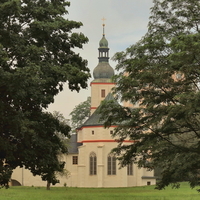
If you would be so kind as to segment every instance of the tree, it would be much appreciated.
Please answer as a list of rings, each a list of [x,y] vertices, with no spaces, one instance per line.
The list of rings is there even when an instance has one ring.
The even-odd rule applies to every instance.
[[[130,107],[122,107],[111,102],[104,103],[101,109],[105,122],[105,126],[109,126],[114,123],[120,125],[116,128],[114,136],[119,139],[119,144],[117,148],[112,151],[118,154],[122,167],[133,161],[140,167],[145,167],[151,170],[157,167],[161,168],[162,174],[161,181],[157,184],[157,188],[161,189],[170,184],[178,188],[178,181],[188,180],[192,188],[200,184],[200,110],[199,104],[200,100],[200,86],[199,82],[200,72],[200,56],[199,58],[200,47],[199,43],[200,39],[200,4],[199,0],[154,0],[154,4],[151,10],[151,15],[148,27],[148,31],[142,39],[122,52],[116,53],[115,60],[118,61],[117,69],[120,73],[114,77],[117,84],[114,92],[120,101],[127,101],[136,106]],[[125,137],[133,141],[131,145],[124,144]]]
[[[69,137],[70,126],[66,125],[59,121],[57,117],[50,113],[44,113],[40,116],[37,117],[40,123],[36,122],[29,127],[31,132],[27,134],[25,139],[20,142],[16,153],[18,153],[18,158],[22,163],[25,168],[30,170],[34,175],[40,175],[43,181],[48,181],[47,188],[49,190],[52,183],[54,185],[59,182],[59,181],[56,175],[57,172],[61,172],[64,170],[65,162],[59,158],[60,153],[67,154],[68,150],[66,145],[60,135],[65,135],[65,137]],[[61,134],[56,134],[59,132]],[[12,166],[10,162],[9,165]],[[13,163],[16,164],[16,161]]]
[[[69,89],[78,91],[82,88],[87,88],[87,81],[90,76],[86,61],[73,51],[76,47],[80,48],[89,40],[81,33],[73,33],[72,30],[81,27],[82,23],[63,18],[68,13],[66,7],[71,4],[64,0],[39,0],[35,1],[25,0],[19,0],[7,1],[3,0],[0,4],[0,102],[0,169],[4,168],[1,164],[6,163],[12,169],[18,166],[24,166],[32,171],[34,175],[38,174],[44,176],[42,169],[48,165],[55,169],[62,167],[56,157],[57,151],[66,151],[55,132],[58,131],[67,136],[70,130],[69,126],[64,126],[49,113],[45,112],[49,104],[54,102],[54,96],[58,94],[63,88],[63,84],[67,82]]]
[[[67,151],[67,146],[69,138],[70,137],[66,137],[60,132],[56,131],[55,134],[60,140],[63,148],[57,149],[59,150],[54,153],[58,154],[56,156],[58,159],[58,163],[57,168],[49,166],[47,166],[46,171],[47,172],[45,176],[42,177],[42,179],[47,181],[47,190],[51,190],[50,189],[51,184],[56,185],[54,184],[59,183],[58,175],[60,176],[64,176],[68,177],[69,175],[69,171],[64,168],[65,164],[65,163],[63,160],[63,155],[66,155]],[[61,125],[65,127],[69,127],[69,120],[65,119],[63,115],[57,111],[54,111],[53,113],[53,117],[58,120]]]
[[[75,132],[76,128],[80,127],[80,126],[89,118],[90,114],[91,98],[92,97],[87,97],[87,100],[83,102],[82,102],[74,108],[72,112],[70,113],[71,117],[72,124],[71,124],[73,132]]]

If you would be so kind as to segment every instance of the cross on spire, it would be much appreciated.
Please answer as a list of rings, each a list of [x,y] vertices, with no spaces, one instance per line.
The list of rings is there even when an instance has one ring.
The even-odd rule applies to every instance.
[[[103,24],[104,26],[105,24],[104,23],[106,19],[104,17],[102,18]]]
[[[104,31],[105,27],[104,29],[105,25],[105,20],[107,20],[103,17],[102,19],[103,23],[103,36],[105,36],[105,29]]]

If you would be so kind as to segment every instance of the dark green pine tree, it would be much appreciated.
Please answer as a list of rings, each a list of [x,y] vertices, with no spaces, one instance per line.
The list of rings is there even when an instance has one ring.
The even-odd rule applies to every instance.
[[[59,131],[66,136],[68,136],[70,129],[68,125],[63,126],[59,121],[49,113],[45,112],[49,104],[54,101],[54,96],[58,94],[63,88],[64,83],[68,84],[69,89],[78,91],[82,88],[87,88],[87,81],[90,76],[87,66],[87,61],[74,52],[74,48],[81,48],[89,40],[81,33],[76,33],[72,31],[82,26],[82,23],[66,19],[68,13],[66,7],[71,4],[64,0],[37,0],[33,1],[29,0],[2,0],[0,3],[0,175],[4,170],[4,164],[8,165],[11,170],[18,166],[24,166],[32,171],[35,176],[36,174],[44,176],[50,172],[44,171],[48,168],[56,172],[65,165],[57,160],[57,152],[67,152],[67,150],[62,144],[55,132]]]
[[[103,118],[107,118],[105,126],[108,126],[114,123],[119,125],[115,132],[115,137],[118,137],[121,141],[118,146],[114,151],[119,155],[122,167],[132,161],[136,162],[139,167],[145,167],[152,169],[160,167],[162,175],[161,179],[156,188],[161,189],[170,184],[175,186],[179,186],[178,182],[186,180],[190,182],[191,188],[200,184],[200,77],[200,4],[199,0],[154,0],[154,4],[151,10],[151,15],[148,27],[148,31],[142,39],[122,52],[116,53],[115,58],[118,63],[117,67],[119,74],[115,76],[116,87],[115,92],[121,101],[127,101],[138,106],[133,108],[117,106],[111,102],[107,102],[102,108]],[[126,137],[135,142],[130,145],[124,145],[123,141]]]

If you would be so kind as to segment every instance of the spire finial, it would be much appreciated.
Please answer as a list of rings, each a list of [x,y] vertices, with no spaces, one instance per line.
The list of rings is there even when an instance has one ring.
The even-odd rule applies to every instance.
[[[104,17],[102,18],[103,24],[102,23],[103,27],[103,36],[105,36],[105,23],[104,23],[106,19]]]

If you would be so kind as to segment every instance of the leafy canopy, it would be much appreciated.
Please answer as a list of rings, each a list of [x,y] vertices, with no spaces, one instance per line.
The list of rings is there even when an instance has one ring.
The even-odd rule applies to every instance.
[[[122,165],[123,166],[133,161],[137,163],[139,167],[145,167],[151,170],[158,167],[162,170],[162,178],[156,188],[161,189],[170,184],[178,186],[177,181],[188,180],[193,187],[200,184],[200,123],[200,55],[200,0],[154,0],[154,5],[151,9],[151,14],[148,26],[148,31],[142,39],[122,52],[116,53],[115,60],[118,61],[117,70],[119,70],[119,74],[115,76],[116,87],[115,92],[120,100],[128,102],[134,106],[130,107],[117,107],[111,102],[107,102],[102,108],[103,118],[106,118],[105,126],[109,126],[113,123],[119,124],[115,131],[115,136],[121,141],[118,146],[114,151],[118,154]],[[134,142],[131,145],[123,144],[123,140],[128,138]]]
[[[50,113],[44,112],[49,104],[54,102],[54,96],[58,94],[63,88],[64,83],[68,84],[69,89],[78,91],[82,88],[87,88],[87,81],[90,76],[87,61],[74,52],[74,48],[81,48],[89,40],[81,33],[72,32],[83,24],[82,23],[64,18],[68,14],[66,7],[71,4],[64,0],[37,0],[33,1],[27,0],[2,0],[0,3],[0,100],[0,165],[2,166],[6,163],[12,169],[18,166],[24,166],[32,171],[34,175],[38,174],[45,178],[46,172],[44,169],[48,166],[52,171],[64,166],[60,164],[56,156],[58,151],[66,152],[66,148],[62,144],[55,132],[59,131],[66,136],[68,136],[70,129],[68,125],[64,125]]]

